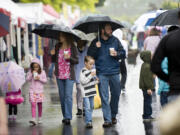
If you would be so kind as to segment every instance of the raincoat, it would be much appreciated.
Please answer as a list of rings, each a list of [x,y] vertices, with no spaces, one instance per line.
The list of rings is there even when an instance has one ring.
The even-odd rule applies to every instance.
[[[27,81],[31,82],[30,83],[29,91],[30,97],[30,102],[42,102],[44,98],[43,93],[44,89],[43,86],[47,81],[46,74],[44,70],[42,70],[40,74],[37,75],[41,78],[38,80],[34,80],[32,72],[30,70],[27,74],[27,79],[26,77]],[[36,58],[32,60],[31,64],[34,63],[36,63],[40,65],[40,63],[39,59]]]
[[[151,52],[149,51],[144,51],[140,53],[140,57],[144,62],[141,67],[139,82],[139,88],[143,90],[154,89],[154,81],[153,74],[150,69],[151,57]]]

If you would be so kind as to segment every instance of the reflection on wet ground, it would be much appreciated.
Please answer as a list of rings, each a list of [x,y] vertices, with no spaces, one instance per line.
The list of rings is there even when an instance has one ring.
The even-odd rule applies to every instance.
[[[24,85],[22,93],[25,99],[24,103],[18,106],[18,113],[17,122],[9,122],[9,127],[10,135],[159,135],[158,126],[157,121],[147,122],[143,122],[142,117],[143,107],[142,109],[143,104],[143,100],[142,91],[138,87],[139,74],[141,63],[137,58],[137,66],[128,66],[128,71],[127,90],[125,93],[121,94],[119,106],[119,112],[117,116],[118,124],[110,128],[104,129],[102,126],[103,122],[102,113],[101,109],[94,110],[93,115],[93,129],[86,129],[85,126],[83,117],[79,118],[76,117],[76,113],[75,88],[74,90],[74,94],[73,119],[70,126],[62,125],[62,118],[57,87],[54,83],[48,82],[45,86],[45,93],[46,99],[43,105],[43,122],[41,125],[31,126],[29,125],[29,121],[31,118],[31,110],[29,102],[28,93],[28,89],[29,85],[27,83]],[[159,103],[157,102],[159,97],[156,95],[153,100],[153,117],[157,117],[159,110]]]

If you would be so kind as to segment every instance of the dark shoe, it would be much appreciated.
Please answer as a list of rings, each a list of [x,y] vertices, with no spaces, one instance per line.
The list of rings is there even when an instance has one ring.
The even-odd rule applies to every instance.
[[[65,119],[64,120],[63,118],[62,123],[65,123]]]
[[[103,127],[106,128],[113,126],[112,125],[112,123],[110,122],[104,122]]]
[[[64,122],[65,125],[70,125],[71,123],[70,124],[70,119],[65,119]]]
[[[82,115],[82,110],[80,109],[77,110],[79,111],[75,114],[78,115]]]
[[[86,128],[90,128],[89,129],[93,128],[92,123],[90,122],[86,124]]]
[[[113,125],[117,124],[117,119],[116,118],[112,118],[112,123]]]

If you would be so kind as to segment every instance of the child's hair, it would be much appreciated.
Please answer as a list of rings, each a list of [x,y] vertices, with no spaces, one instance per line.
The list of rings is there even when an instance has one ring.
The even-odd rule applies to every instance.
[[[41,74],[42,68],[41,70],[41,66],[37,63],[31,63],[30,67],[31,69],[31,71],[32,73],[34,68],[33,67],[34,64],[38,64],[39,65],[38,74]]]
[[[84,62],[89,62],[90,60],[94,60],[94,58],[90,56],[85,56]]]

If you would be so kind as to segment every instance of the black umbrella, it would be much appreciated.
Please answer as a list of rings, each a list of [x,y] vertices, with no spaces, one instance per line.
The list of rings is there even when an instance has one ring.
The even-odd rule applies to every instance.
[[[59,40],[59,36],[60,32],[63,32],[73,36],[75,39],[80,39],[80,37],[70,28],[69,27],[62,24],[61,25],[53,24],[42,24],[40,25],[32,31],[34,33],[39,35],[43,37],[55,39]]]
[[[95,15],[91,16],[87,16],[82,18],[78,21],[76,23],[73,27],[73,29],[77,29],[82,31],[87,34],[90,33],[98,32],[99,28],[102,23],[107,23],[111,24],[112,29],[113,31],[119,28],[123,28],[124,27],[118,20],[114,20],[109,17],[109,16],[98,15]]]
[[[172,25],[180,25],[180,22],[178,18],[179,7],[178,9],[174,9],[166,11],[162,13],[157,17],[154,19],[150,25],[153,26],[157,26]]]

